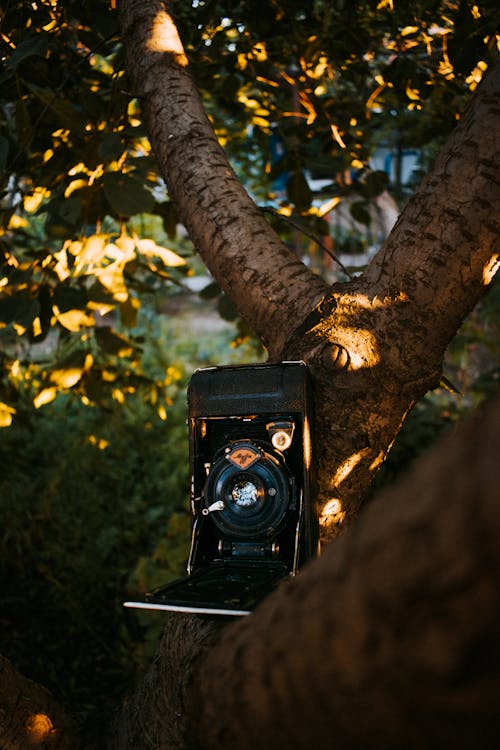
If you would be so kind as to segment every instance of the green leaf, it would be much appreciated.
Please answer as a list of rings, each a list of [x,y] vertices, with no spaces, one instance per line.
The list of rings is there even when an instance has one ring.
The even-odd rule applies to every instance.
[[[235,320],[238,316],[238,312],[233,302],[223,293],[219,298],[217,307],[220,315],[223,319],[231,322]]]
[[[30,134],[31,128],[31,119],[25,103],[22,99],[15,103],[15,121],[19,140],[22,141]]]
[[[99,155],[106,161],[111,161],[119,159],[119,158],[123,152],[124,148],[122,140],[116,133],[109,133],[104,136],[98,148]]]
[[[170,201],[168,201],[161,203],[155,203],[154,214],[161,216],[163,222],[163,226],[170,240],[171,239],[175,239],[177,232],[177,226],[179,222],[175,208]]]
[[[118,356],[126,356],[131,355],[135,348],[133,343],[127,338],[116,333],[106,326],[104,327],[99,327],[95,329],[95,336],[100,348],[110,354]]]
[[[221,294],[220,288],[216,282],[211,282],[206,286],[199,291],[199,297],[206,300],[215,298]]]
[[[363,193],[367,199],[374,198],[381,194],[387,187],[388,183],[388,177],[387,173],[381,170],[377,170],[368,173],[364,181],[363,188]]]
[[[60,285],[54,289],[53,295],[54,303],[62,313],[73,309],[82,310],[86,308],[88,297],[86,291],[82,289],[79,289],[64,285]]]
[[[73,102],[59,94],[59,95],[50,88],[46,87],[41,87],[33,83],[25,83],[29,89],[43,105],[52,111],[56,116],[60,124],[76,132],[83,128],[84,123],[79,108],[79,103]]]
[[[350,212],[352,216],[357,222],[368,226],[371,222],[371,218],[369,213],[365,202],[358,201],[354,203],[350,206]]]
[[[134,328],[137,324],[138,313],[140,309],[140,302],[138,298],[129,295],[126,300],[119,305],[120,313],[121,324],[127,328]]]
[[[47,52],[49,39],[47,34],[43,33],[39,33],[19,43],[7,62],[7,67],[11,69],[16,69],[21,62],[29,57],[37,55],[43,57]]]
[[[15,322],[28,329],[39,314],[40,308],[39,302],[31,297],[29,293],[25,292],[8,297],[4,297],[0,298],[0,321],[6,324]]]
[[[153,210],[155,203],[154,197],[150,191],[143,187],[143,185],[130,175],[119,172],[109,172],[104,175],[103,183],[105,195],[113,211],[120,216],[131,216],[141,213],[149,213]]]

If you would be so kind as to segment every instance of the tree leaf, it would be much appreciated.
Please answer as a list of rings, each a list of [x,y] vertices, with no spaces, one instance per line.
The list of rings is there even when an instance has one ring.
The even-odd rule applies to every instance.
[[[352,216],[357,222],[367,226],[371,223],[371,218],[369,212],[368,212],[366,203],[361,201],[353,203],[350,207],[350,212]]]
[[[59,285],[54,290],[53,295],[54,303],[58,308],[61,313],[63,313],[73,309],[84,310],[87,304],[88,296],[85,290],[64,285]]]
[[[381,170],[376,170],[368,173],[363,184],[363,193],[367,199],[374,198],[381,194],[387,187],[389,179],[387,173]]]
[[[0,428],[10,426],[12,422],[13,416],[17,411],[12,407],[7,404],[0,402]]]
[[[47,52],[49,37],[44,33],[40,33],[28,38],[19,43],[7,62],[7,67],[12,70],[16,69],[21,62],[27,58],[35,55],[44,57]]]
[[[112,331],[110,327],[104,326],[95,329],[95,337],[100,347],[105,351],[110,354],[118,356],[128,356],[134,352],[134,346],[130,340]]]
[[[125,301],[121,303],[119,307],[120,313],[120,318],[123,326],[127,328],[134,328],[137,324],[138,313],[141,305],[140,300],[136,297],[129,295]]]
[[[34,397],[33,402],[34,405],[37,409],[46,404],[49,403],[55,399],[57,395],[57,388],[54,386],[45,388]]]
[[[217,298],[221,294],[221,290],[218,284],[213,281],[199,291],[199,295],[201,299],[205,299],[205,300]]]
[[[124,149],[123,143],[121,137],[115,133],[109,133],[104,136],[98,148],[99,155],[106,161],[111,161],[119,159]]]
[[[227,295],[221,294],[218,301],[218,311],[220,315],[223,319],[231,322],[235,320],[238,316],[238,312],[234,304]]]
[[[143,255],[156,257],[160,258],[164,265],[168,267],[177,267],[185,265],[185,260],[171,249],[158,245],[154,240],[148,239],[144,239],[140,240],[136,240],[136,244],[137,248]]]
[[[113,211],[120,216],[131,216],[141,213],[151,213],[155,204],[155,199],[151,192],[132,176],[119,172],[109,172],[104,175],[103,181],[104,193]]]
[[[50,381],[54,383],[57,387],[64,388],[70,388],[77,384],[81,378],[83,373],[83,368],[74,368],[54,369],[50,375]]]
[[[77,309],[70,309],[65,312],[59,313],[54,310],[56,319],[63,327],[72,332],[78,332],[83,327],[91,327],[96,323],[92,316],[86,314],[83,310]]]

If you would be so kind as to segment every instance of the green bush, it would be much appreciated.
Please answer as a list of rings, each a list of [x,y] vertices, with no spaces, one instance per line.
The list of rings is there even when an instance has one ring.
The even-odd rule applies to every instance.
[[[84,406],[77,394],[67,391],[39,410],[29,407],[29,397],[11,426],[0,431],[0,459],[4,468],[0,478],[0,524],[2,599],[0,622],[2,637],[0,651],[23,673],[48,687],[86,725],[96,732],[148,665],[165,622],[165,615],[123,608],[122,601],[183,574],[189,546],[188,479],[188,453],[186,385],[193,368],[248,359],[256,355],[251,347],[232,347],[233,328],[229,327],[207,338],[191,335],[182,322],[162,315],[145,314],[140,322],[144,341],[141,364],[149,379],[121,402],[109,398],[99,405]],[[164,383],[160,389],[151,385],[156,377]]]

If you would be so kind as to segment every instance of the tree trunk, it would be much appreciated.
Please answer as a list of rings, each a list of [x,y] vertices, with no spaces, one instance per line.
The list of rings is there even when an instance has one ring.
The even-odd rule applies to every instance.
[[[212,750],[286,747],[295,750],[310,748],[362,748],[366,750],[494,749],[500,736],[498,697],[500,689],[500,495],[497,472],[500,431],[500,402],[499,398],[481,416],[477,415],[416,464],[409,475],[366,508],[358,521],[294,578],[286,582],[249,617],[235,621],[218,633],[221,623],[198,617],[176,616],[170,621],[145,689],[125,708],[120,739],[113,747],[134,750],[189,748]]]
[[[479,298],[498,265],[496,245],[500,228],[500,149],[498,145],[498,114],[500,107],[500,62],[492,69],[424,184],[404,211],[386,243],[359,279],[330,287],[306,267],[279,240],[237,180],[213,132],[189,73],[187,61],[167,2],[128,0],[122,3],[122,26],[133,90],[140,98],[155,151],[179,216],[210,271],[266,345],[271,359],[301,359],[309,364],[316,388],[316,444],[318,448],[319,504],[323,542],[333,537],[358,511],[377,470],[414,402],[440,382],[443,353],[462,320]]]
[[[410,474],[366,507],[359,519],[293,579],[287,581],[250,616],[237,620],[176,615],[169,620],[160,649],[139,691],[126,704],[101,747],[113,750],[207,750],[287,747],[293,750],[312,748],[404,750],[494,750],[500,735],[500,572],[500,494],[498,478],[498,446],[500,439],[500,401],[500,396],[417,462]],[[47,692],[13,672],[8,663],[0,674],[0,734],[2,749],[26,750],[29,746],[25,727],[53,727],[56,731],[33,744],[38,747],[79,748],[67,720]]]

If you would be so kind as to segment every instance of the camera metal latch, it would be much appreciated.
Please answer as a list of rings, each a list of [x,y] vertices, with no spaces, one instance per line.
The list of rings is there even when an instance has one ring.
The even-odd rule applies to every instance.
[[[225,505],[223,501],[219,500],[218,500],[206,508],[202,508],[202,514],[206,516],[210,513],[214,511],[220,511],[224,509]]]
[[[290,447],[293,437],[294,429],[295,425],[293,421],[289,420],[279,420],[281,421],[276,421],[266,424],[266,429],[271,439],[272,445],[278,450],[282,451],[286,450]]]

